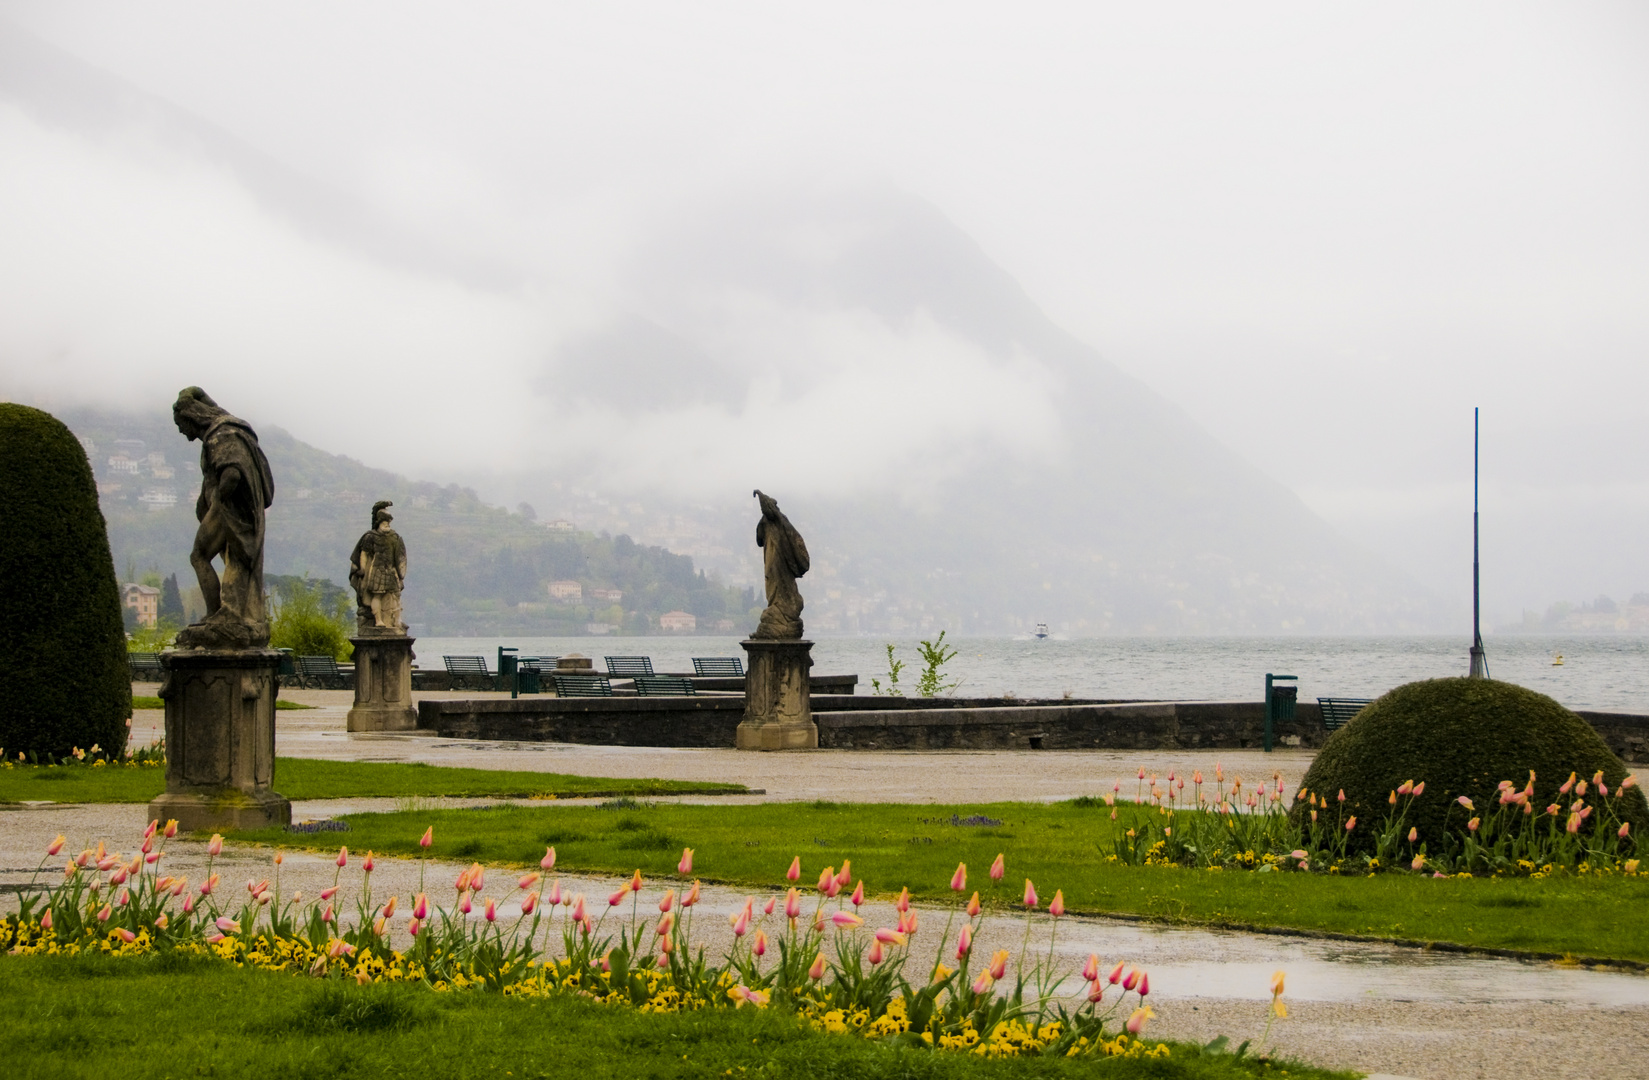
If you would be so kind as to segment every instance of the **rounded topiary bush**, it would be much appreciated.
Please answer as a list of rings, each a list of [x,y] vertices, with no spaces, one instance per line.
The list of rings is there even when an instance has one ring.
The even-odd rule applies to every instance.
[[[41,410],[0,402],[0,746],[13,761],[19,751],[60,756],[97,744],[113,755],[124,753],[131,711],[131,692],[120,597],[104,519],[86,452],[64,424]]]
[[[1344,815],[1360,818],[1350,846],[1365,850],[1390,810],[1389,794],[1406,781],[1426,782],[1425,793],[1413,802],[1404,821],[1419,828],[1421,839],[1436,848],[1446,823],[1458,831],[1470,815],[1455,802],[1460,795],[1468,796],[1482,815],[1497,808],[1499,782],[1505,780],[1522,790],[1533,770],[1535,814],[1554,802],[1571,803],[1575,796],[1561,797],[1558,788],[1574,773],[1589,782],[1600,769],[1613,799],[1620,799],[1619,817],[1631,820],[1634,834],[1649,826],[1649,805],[1637,786],[1616,796],[1627,768],[1586,721],[1545,695],[1505,682],[1482,679],[1448,678],[1406,684],[1377,699],[1326,741],[1300,786],[1329,800],[1329,820],[1339,820],[1337,793],[1345,792]],[[1299,822],[1308,815],[1303,800],[1291,811]]]

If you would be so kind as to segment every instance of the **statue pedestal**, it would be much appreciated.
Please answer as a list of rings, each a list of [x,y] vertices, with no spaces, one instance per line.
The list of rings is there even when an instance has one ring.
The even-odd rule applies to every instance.
[[[818,744],[818,730],[811,713],[810,692],[811,642],[802,640],[775,640],[748,639],[740,643],[748,654],[745,715],[736,732],[736,748],[749,750],[815,749]]]
[[[355,700],[347,718],[347,730],[351,732],[404,731],[417,729],[417,712],[411,700],[411,667],[413,638],[398,634],[394,635],[366,635],[353,637],[355,669]]]
[[[291,823],[291,803],[271,789],[275,759],[275,704],[280,653],[266,648],[228,651],[188,650],[163,652],[159,659],[165,674],[160,694],[164,701],[167,760],[165,793],[149,803],[149,818],[164,821],[175,818],[184,830],[244,829]]]

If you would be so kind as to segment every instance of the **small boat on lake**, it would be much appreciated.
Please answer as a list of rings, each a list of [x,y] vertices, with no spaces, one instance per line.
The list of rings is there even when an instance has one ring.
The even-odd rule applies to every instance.
[[[1040,622],[1036,624],[1034,635],[1037,640],[1045,639],[1049,636],[1048,627],[1045,622]]]

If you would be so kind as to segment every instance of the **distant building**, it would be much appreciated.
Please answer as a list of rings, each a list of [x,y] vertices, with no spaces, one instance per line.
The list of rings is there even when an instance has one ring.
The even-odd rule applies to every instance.
[[[158,620],[158,611],[161,589],[134,583],[128,583],[122,587],[122,599],[125,606],[134,610],[136,615],[135,621],[141,626],[154,627]]]
[[[590,591],[592,599],[616,603],[621,602],[623,598],[623,594],[622,590],[616,589],[607,589],[595,588]]]
[[[659,617],[659,624],[661,629],[667,631],[696,631],[696,617],[689,613],[681,611],[673,611],[665,613]]]
[[[578,602],[582,601],[582,587],[579,582],[571,580],[551,581],[548,586],[548,592],[550,597],[557,600]]]
[[[592,622],[585,624],[585,632],[592,635],[607,635],[621,628],[613,624]]]
[[[133,458],[128,456],[123,452],[117,451],[108,458],[108,465],[111,470],[116,473],[131,474],[135,475],[139,469],[139,463]]]
[[[549,531],[570,533],[575,531],[575,526],[572,522],[562,519],[558,519],[542,523],[543,527]]]
[[[139,497],[139,501],[152,511],[163,511],[172,507],[178,503],[178,494],[171,488],[150,487],[145,489]]]

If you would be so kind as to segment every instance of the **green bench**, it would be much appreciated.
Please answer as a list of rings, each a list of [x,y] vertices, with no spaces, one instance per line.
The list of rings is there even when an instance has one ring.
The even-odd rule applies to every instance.
[[[696,657],[692,659],[695,675],[702,677],[744,677],[746,673],[742,664],[742,659],[737,657],[717,658],[702,658]]]
[[[130,652],[128,656],[131,682],[161,682],[164,674],[157,654],[146,652]]]
[[[492,690],[496,688],[495,680],[487,665],[486,658],[479,656],[443,656],[443,662],[449,678],[449,684],[452,689],[467,689]]]
[[[1325,728],[1331,732],[1345,725],[1366,706],[1371,703],[1373,699],[1319,697],[1317,700],[1320,708]]]
[[[696,696],[695,688],[691,679],[685,677],[656,676],[635,676],[634,683],[638,696]]]
[[[571,675],[551,674],[557,697],[613,697],[613,692],[608,677],[602,674],[582,675]]]
[[[298,685],[305,688],[324,689],[349,689],[349,677],[339,667],[335,659],[330,656],[300,656],[293,657]]]
[[[605,656],[604,660],[607,668],[607,675],[621,677],[651,676],[655,675],[650,656]]]

